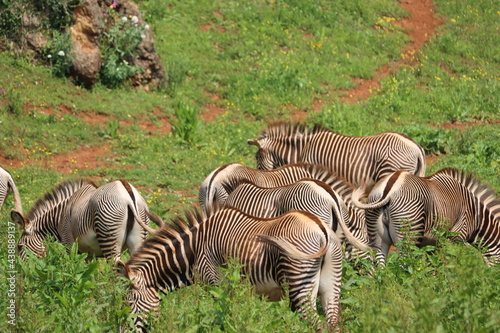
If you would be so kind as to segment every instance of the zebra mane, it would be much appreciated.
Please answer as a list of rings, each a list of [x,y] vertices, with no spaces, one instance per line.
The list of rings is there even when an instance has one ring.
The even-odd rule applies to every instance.
[[[29,220],[34,220],[38,217],[49,211],[55,207],[60,203],[64,201],[69,199],[74,193],[82,187],[86,185],[91,185],[97,188],[97,187],[93,181],[87,179],[82,178],[74,180],[69,180],[62,182],[58,184],[52,189],[45,193],[43,197],[37,200],[33,207],[28,213],[26,218]]]
[[[444,174],[449,176],[456,180],[465,187],[481,202],[488,208],[496,207],[497,213],[495,214],[500,214],[500,200],[496,196],[495,192],[488,184],[484,183],[479,179],[472,174],[455,168],[450,167],[446,167],[436,172],[434,175]]]
[[[134,266],[140,266],[143,259],[149,255],[149,249],[153,249],[161,246],[163,247],[166,242],[170,242],[174,243],[179,242],[179,237],[189,233],[191,229],[199,226],[205,219],[204,214],[198,209],[194,209],[190,210],[187,210],[182,214],[171,219],[170,223],[166,223],[160,228],[150,237],[145,240],[135,254],[131,256],[126,265],[130,267]]]
[[[261,131],[261,138],[267,138],[269,139],[296,136],[299,136],[315,134],[323,132],[330,131],[329,129],[320,124],[315,124],[313,128],[309,129],[306,124],[298,123],[293,123],[282,121],[278,121],[269,123],[268,127]]]

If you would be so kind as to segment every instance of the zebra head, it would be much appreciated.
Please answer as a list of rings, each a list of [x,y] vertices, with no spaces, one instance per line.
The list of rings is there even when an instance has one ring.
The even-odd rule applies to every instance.
[[[21,259],[24,260],[26,257],[26,249],[32,251],[37,257],[41,258],[45,257],[46,251],[45,247],[42,241],[44,238],[40,232],[36,231],[34,227],[34,223],[25,218],[16,210],[12,210],[11,215],[12,220],[20,226],[23,231],[22,235],[18,242],[18,252]]]
[[[294,161],[288,161],[278,154],[273,150],[269,149],[266,144],[267,140],[264,138],[259,138],[261,139],[249,140],[247,142],[248,144],[257,146],[259,148],[255,155],[257,169],[266,170],[271,170],[277,168],[286,164],[296,162]]]
[[[158,311],[161,299],[154,286],[147,286],[144,276],[138,271],[133,270],[130,266],[120,260],[116,263],[120,269],[121,274],[125,277],[130,280],[129,289],[126,299],[131,309],[131,313],[137,315],[134,319],[134,324],[136,328],[137,332],[147,332],[148,324],[144,317],[147,312],[151,309]]]

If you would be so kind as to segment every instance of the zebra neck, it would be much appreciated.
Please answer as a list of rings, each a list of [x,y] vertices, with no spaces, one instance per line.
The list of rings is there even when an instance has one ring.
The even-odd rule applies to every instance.
[[[195,245],[198,228],[194,228],[186,232],[180,232],[160,230],[153,238],[146,240],[140,252],[130,260],[130,267],[136,271],[141,272],[145,285],[153,286],[165,293],[193,284],[195,265],[196,267]]]

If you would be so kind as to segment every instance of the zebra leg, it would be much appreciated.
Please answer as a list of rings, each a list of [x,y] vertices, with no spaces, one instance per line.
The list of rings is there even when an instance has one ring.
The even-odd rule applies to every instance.
[[[95,226],[97,237],[97,239],[103,255],[106,259],[111,261],[116,265],[120,258],[121,252],[125,238],[127,223],[127,211],[119,210],[107,211],[105,216],[103,216],[102,212],[97,212],[95,222]]]
[[[322,262],[322,258],[318,258],[307,260],[299,260],[288,258],[282,258],[284,259],[280,264],[278,268],[278,279],[281,285],[288,284],[291,310],[296,311],[302,314],[305,319],[318,329],[320,325],[320,319],[317,313],[316,304],[317,293],[319,289],[320,271],[320,267]]]
[[[321,302],[328,324],[332,327],[336,327],[338,322],[339,312],[339,299],[341,286],[342,270],[342,251],[339,243],[332,241],[325,255],[321,269],[320,277],[319,294]]]

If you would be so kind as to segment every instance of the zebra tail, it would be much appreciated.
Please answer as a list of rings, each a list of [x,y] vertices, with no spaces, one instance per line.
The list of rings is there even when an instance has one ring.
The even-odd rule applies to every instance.
[[[139,215],[137,211],[136,206],[131,204],[130,207],[135,219],[143,229],[145,229],[148,233],[153,234],[157,231],[156,230],[148,226]]]
[[[11,176],[10,178],[9,176],[8,184],[11,188],[13,192],[14,200],[14,209],[22,215],[23,215],[22,204],[19,192]]]
[[[420,146],[420,155],[419,153],[417,168],[415,172],[415,175],[420,177],[424,177],[425,175],[426,170],[425,151]]]
[[[346,238],[353,246],[362,251],[367,252],[371,250],[370,246],[369,245],[364,243],[354,236],[345,222],[344,216],[348,216],[349,215],[344,215],[339,212],[338,209],[335,209],[334,212],[338,221],[339,221],[339,224],[343,231]],[[341,208],[347,210],[347,209],[344,204]]]
[[[154,222],[159,228],[163,228],[165,225],[164,221],[160,217],[155,214],[152,213],[148,211],[146,211],[146,214],[150,220]]]
[[[361,202],[360,200],[365,194],[366,187],[365,183],[362,182],[358,188],[352,192],[351,199],[352,203],[357,207],[361,209],[376,209],[384,206],[389,202],[390,198],[390,196],[388,195],[382,198],[377,202],[374,202],[370,204],[366,204]]]
[[[316,253],[310,254],[298,250],[296,246],[285,240],[275,237],[267,235],[257,235],[256,240],[276,247],[286,255],[294,259],[301,260],[305,260],[317,258],[322,256],[327,252],[328,242],[326,242],[324,246],[318,251]]]

